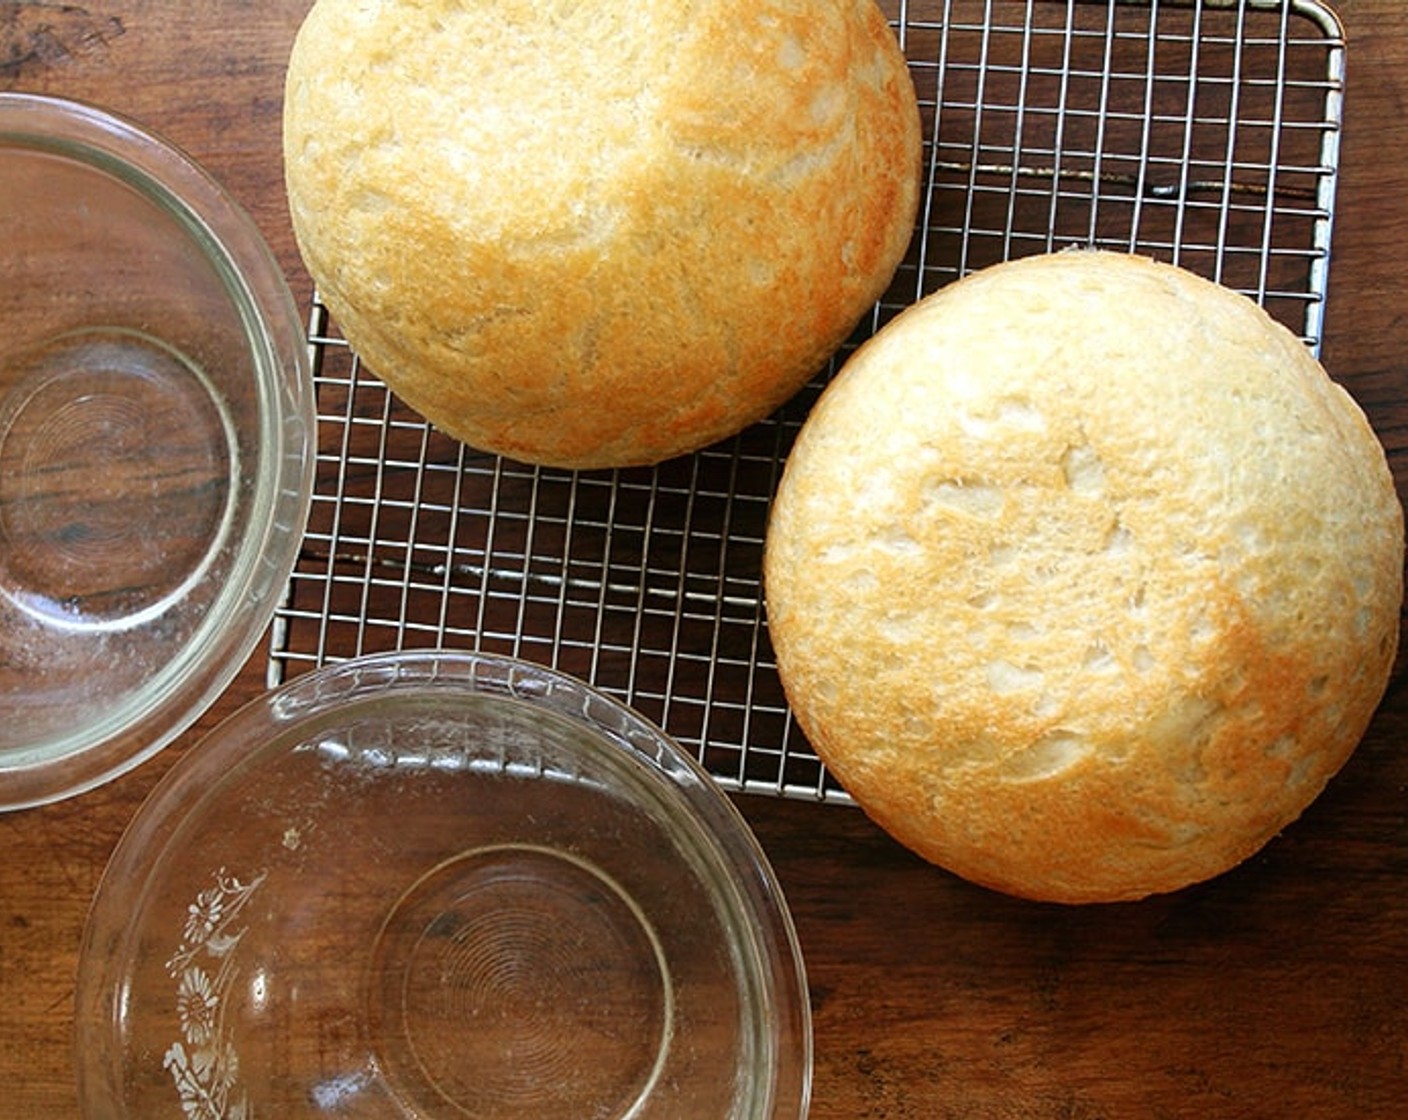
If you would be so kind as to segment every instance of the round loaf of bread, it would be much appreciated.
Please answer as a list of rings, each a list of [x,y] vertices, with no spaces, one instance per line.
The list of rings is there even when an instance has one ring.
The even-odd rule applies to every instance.
[[[765,571],[769,624],[783,683],[799,724],[831,771],[882,827],[926,858],[967,878],[1021,896],[1066,903],[1132,899],[1208,879],[1240,862],[1301,813],[1353,751],[1382,696],[1396,651],[1403,568],[1403,516],[1382,448],[1362,413],[1298,339],[1247,298],[1173,266],[1102,251],[1066,251],[982,270],[907,309],[853,355],[806,421],[786,467],[767,536]]]
[[[911,240],[919,186],[921,140],[918,104],[904,57],[875,0],[629,0],[384,0],[317,0],[297,36],[288,70],[284,124],[286,181],[294,230],[309,273],[355,351],[403,400],[439,427],[472,446],[530,462],[573,467],[610,467],[654,463],[724,438],[769,413],[819,371],[887,287]]]

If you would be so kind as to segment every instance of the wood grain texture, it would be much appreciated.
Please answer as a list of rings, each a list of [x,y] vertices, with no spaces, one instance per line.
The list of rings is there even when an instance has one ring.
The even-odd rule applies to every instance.
[[[1217,1118],[1385,1118],[1403,1116],[1408,1099],[1408,692],[1400,664],[1378,717],[1356,755],[1309,811],[1249,863],[1211,883],[1140,904],[1077,909],[1028,904],[970,886],[916,860],[853,810],[739,798],[779,873],[800,929],[815,1010],[815,1120]],[[0,88],[59,93],[95,101],[153,125],[202,161],[256,218],[301,296],[307,290],[284,208],[278,148],[283,65],[308,0],[90,0],[85,4],[0,2]],[[195,731],[128,777],[68,803],[0,816],[0,1120],[51,1120],[78,1116],[71,1047],[74,976],[85,912],[111,849],[153,782],[207,729],[264,686],[262,652]],[[1402,264],[1408,239],[1408,10],[1400,0],[1340,0],[1350,48],[1347,117],[1324,355],[1326,365],[1361,401],[1388,448],[1401,496],[1408,493],[1408,305]]]

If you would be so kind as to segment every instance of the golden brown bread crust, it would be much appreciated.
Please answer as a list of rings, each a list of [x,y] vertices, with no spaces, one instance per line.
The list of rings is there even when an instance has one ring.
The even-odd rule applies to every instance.
[[[1355,748],[1382,694],[1396,651],[1403,568],[1403,517],[1382,448],[1360,410],[1295,337],[1248,299],[1170,266],[1117,254],[1082,251],[1039,257],[982,271],[907,310],[853,356],[808,418],[786,468],[768,534],[765,573],[770,629],[784,683],[800,724],[832,771],[879,824],[928,859],[971,879],[1021,896],[1070,902],[1130,899],[1210,878],[1249,856],[1304,809]]]
[[[914,89],[894,36],[872,0],[817,5],[803,0],[580,0],[492,0],[484,3],[318,0],[301,29],[290,60],[285,111],[286,178],[295,233],[309,270],[354,349],[406,402],[470,445],[527,460],[580,468],[655,462],[725,437],[767,414],[816,373],[887,286],[910,240],[919,192],[920,124]]]

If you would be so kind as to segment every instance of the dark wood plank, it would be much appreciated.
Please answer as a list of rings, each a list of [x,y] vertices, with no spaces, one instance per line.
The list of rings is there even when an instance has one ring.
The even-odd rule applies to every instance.
[[[1362,748],[1306,815],[1248,864],[1211,883],[1136,905],[1071,909],[1023,903],[970,886],[914,859],[853,810],[741,797],[739,802],[774,861],[793,908],[809,967],[815,1018],[817,1120],[871,1118],[1396,1117],[1408,1099],[1408,693],[1400,670]],[[62,93],[101,102],[159,129],[203,161],[256,217],[300,294],[307,289],[284,209],[277,139],[284,60],[307,0],[224,3],[202,0],[61,4],[0,2],[0,88]],[[260,656],[192,734],[128,777],[74,801],[0,817],[0,1120],[46,1120],[78,1115],[71,1044],[74,975],[86,909],[111,849],[153,782],[210,726],[264,686]],[[1408,9],[1398,0],[1343,0],[1339,6],[1349,37],[1349,94],[1324,361],[1361,401],[1387,445],[1401,492],[1408,492],[1408,329],[1403,262],[1408,235]]]

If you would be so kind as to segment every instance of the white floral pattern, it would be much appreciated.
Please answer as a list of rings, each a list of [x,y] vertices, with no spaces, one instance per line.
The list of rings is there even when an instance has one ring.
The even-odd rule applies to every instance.
[[[239,1059],[224,1022],[227,995],[238,974],[235,953],[246,927],[234,928],[235,919],[266,876],[265,871],[246,882],[221,869],[215,874],[213,885],[199,892],[188,908],[181,942],[166,969],[177,984],[175,1007],[182,1038],[167,1048],[162,1064],[172,1075],[186,1120],[253,1120],[253,1111],[239,1085]]]

